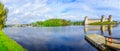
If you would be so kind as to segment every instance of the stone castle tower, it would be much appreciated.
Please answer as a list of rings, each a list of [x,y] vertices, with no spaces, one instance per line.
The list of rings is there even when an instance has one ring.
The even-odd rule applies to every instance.
[[[84,25],[88,24],[88,16],[85,16]]]
[[[110,22],[114,21],[112,19],[112,15],[109,15],[109,22]]]
[[[103,14],[101,17],[101,22],[104,22],[105,20],[105,16]]]
[[[84,25],[86,25],[90,23],[98,22],[102,22],[107,21],[112,22],[113,20],[112,19],[112,15],[109,15],[109,18],[105,18],[104,14],[103,16],[102,14],[101,19],[88,19],[88,16],[85,16],[84,23]]]

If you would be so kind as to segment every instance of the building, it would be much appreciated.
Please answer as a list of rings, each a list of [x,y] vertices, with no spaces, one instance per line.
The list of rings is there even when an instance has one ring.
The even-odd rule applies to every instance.
[[[112,15],[109,15],[109,18],[105,18],[104,14],[103,16],[102,14],[101,19],[89,19],[86,15],[84,21],[84,25],[85,25],[96,22],[102,22],[107,21],[112,22],[113,20],[112,19]]]

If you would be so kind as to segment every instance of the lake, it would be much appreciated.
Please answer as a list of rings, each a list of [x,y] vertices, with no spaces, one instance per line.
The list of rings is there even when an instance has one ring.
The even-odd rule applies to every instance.
[[[120,26],[118,25],[116,26],[71,26],[55,27],[10,27],[4,28],[4,32],[11,38],[21,45],[29,51],[98,51],[98,49],[93,46],[87,41],[85,39],[85,34],[92,34],[94,33],[99,34],[105,36],[116,37],[120,38]]]

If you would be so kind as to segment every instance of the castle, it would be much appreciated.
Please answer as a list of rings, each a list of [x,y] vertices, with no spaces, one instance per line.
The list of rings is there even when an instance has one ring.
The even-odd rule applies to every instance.
[[[85,25],[96,22],[102,22],[107,21],[112,22],[113,20],[112,19],[112,15],[109,15],[109,18],[105,18],[104,14],[103,16],[102,14],[101,19],[88,19],[88,17],[86,15],[84,21],[84,25]]]

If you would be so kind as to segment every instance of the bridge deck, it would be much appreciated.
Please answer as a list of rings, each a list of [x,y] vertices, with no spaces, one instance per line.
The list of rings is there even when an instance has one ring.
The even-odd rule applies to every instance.
[[[120,51],[120,44],[116,43],[112,43],[115,42],[120,42],[120,41],[114,39],[110,39],[106,38],[103,36],[96,34],[89,34],[85,35],[85,38],[98,48],[102,50],[105,50],[107,48],[105,46],[115,49],[119,49]]]

